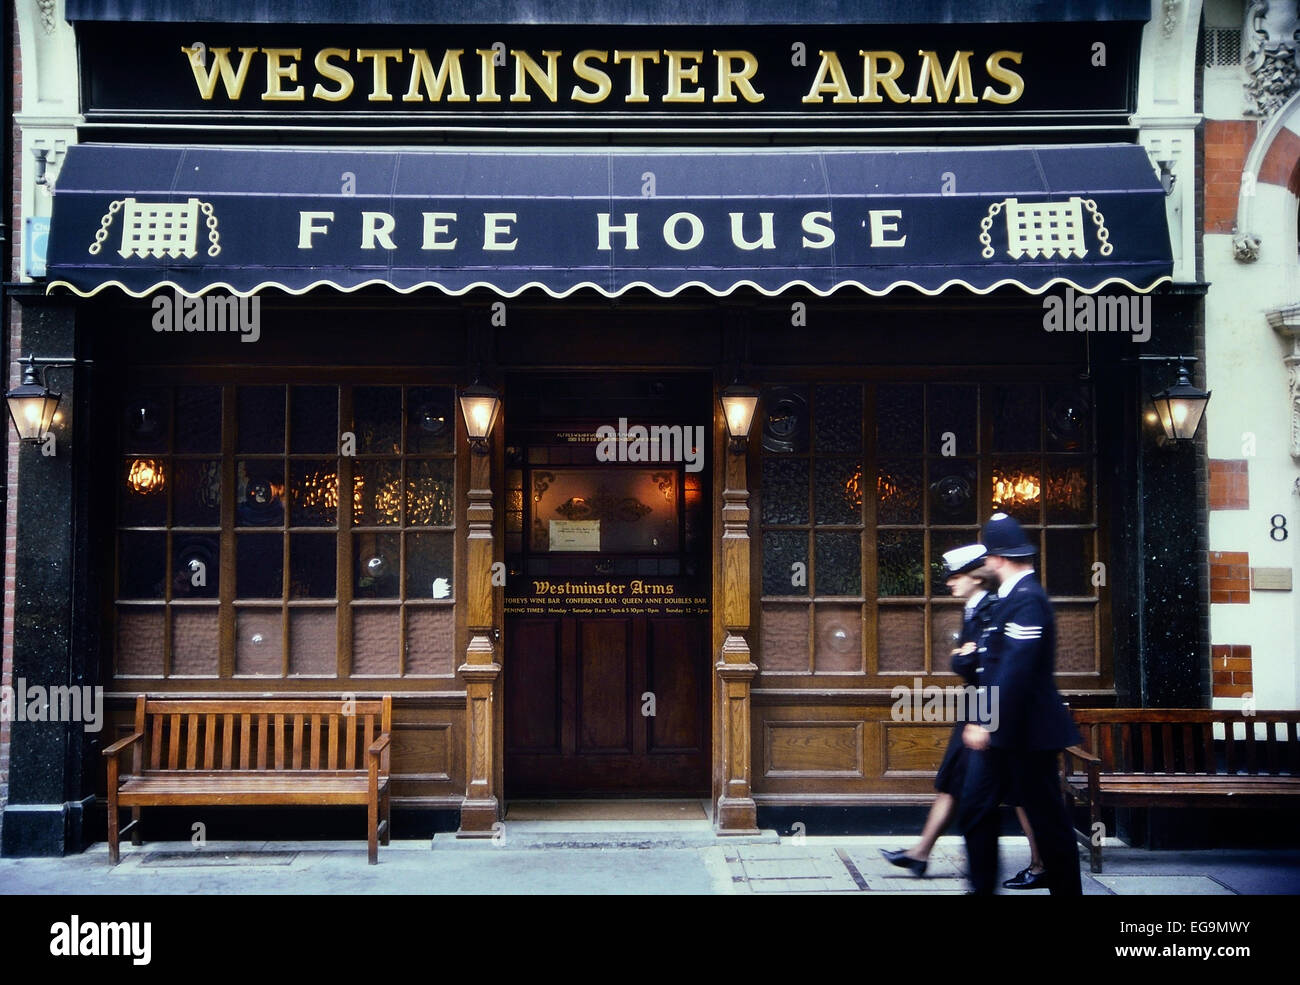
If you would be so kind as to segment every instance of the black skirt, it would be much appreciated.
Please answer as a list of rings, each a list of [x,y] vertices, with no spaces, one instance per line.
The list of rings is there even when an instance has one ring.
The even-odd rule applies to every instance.
[[[942,793],[946,793],[959,798],[964,784],[969,752],[962,740],[962,732],[965,722],[956,722],[950,736],[949,742],[935,778],[935,789]]]

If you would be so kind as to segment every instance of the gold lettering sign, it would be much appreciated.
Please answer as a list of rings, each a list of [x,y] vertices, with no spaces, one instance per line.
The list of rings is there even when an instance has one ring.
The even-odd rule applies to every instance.
[[[754,53],[744,49],[529,50],[501,45],[469,51],[461,49],[323,47],[313,51],[297,47],[232,46],[207,48],[198,45],[179,48],[190,65],[198,95],[205,101],[255,99],[263,102],[338,103],[363,92],[367,102],[416,104],[521,103],[544,107],[557,105],[564,99],[587,105],[693,104],[759,106],[765,101],[762,66]],[[1022,63],[1023,51],[923,50],[914,51],[822,49],[797,71],[803,73],[802,104],[833,107],[866,104],[1013,105],[1024,95],[1025,80],[1014,68]]]

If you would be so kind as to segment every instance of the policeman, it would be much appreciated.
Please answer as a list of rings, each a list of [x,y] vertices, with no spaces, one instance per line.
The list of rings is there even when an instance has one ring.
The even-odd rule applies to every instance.
[[[1060,792],[1057,768],[1059,751],[1081,740],[1054,682],[1055,618],[1045,591],[1033,576],[1032,558],[1037,552],[1015,519],[996,513],[984,527],[982,539],[988,555],[985,564],[999,583],[993,627],[986,637],[987,654],[977,675],[979,685],[989,687],[990,721],[966,724],[962,741],[972,751],[959,807],[959,824],[966,837],[971,884],[976,895],[992,895],[996,883],[998,866],[999,804],[1009,797],[1023,806],[1036,837],[1052,894],[1081,895],[1081,879],[1072,823]]]

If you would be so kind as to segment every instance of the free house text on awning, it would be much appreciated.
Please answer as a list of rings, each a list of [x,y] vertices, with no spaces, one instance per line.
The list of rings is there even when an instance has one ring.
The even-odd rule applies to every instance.
[[[545,149],[380,150],[81,145],[70,148],[57,180],[47,263],[49,283],[87,296],[112,285],[138,297],[165,286],[195,295],[218,289],[244,295],[269,287],[300,293],[322,285],[347,291],[378,283],[405,292],[431,286],[456,295],[482,286],[508,296],[536,287],[558,297],[588,287],[611,297],[639,287],[666,296],[694,286],[722,296],[744,286],[771,295],[796,286],[824,295],[848,285],[878,295],[903,286],[933,294],[955,286],[984,294],[1008,283],[1037,294],[1058,283],[1089,291],[1111,284],[1145,292],[1170,277],[1172,267],[1164,192],[1145,150],[1132,144],[986,148],[733,150]]]

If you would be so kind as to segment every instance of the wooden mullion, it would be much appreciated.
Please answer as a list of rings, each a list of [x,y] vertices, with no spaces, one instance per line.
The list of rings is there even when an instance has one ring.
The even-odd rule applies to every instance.
[[[221,472],[219,575],[220,586],[218,596],[219,642],[218,677],[227,681],[234,675],[237,632],[234,602],[236,595],[236,537],[235,532],[237,477],[235,432],[237,423],[236,387],[232,384],[222,385]]]
[[[338,418],[340,439],[338,472],[340,485],[338,527],[336,551],[336,675],[340,680],[350,676],[353,662],[352,645],[352,614],[354,557],[353,514],[354,507],[355,457],[341,455],[341,434],[354,428],[352,390],[351,385],[339,385],[338,390]]]
[[[408,545],[411,537],[408,510],[408,472],[409,464],[407,456],[408,440],[407,430],[408,426],[408,386],[399,387],[400,399],[399,451],[398,456],[399,478],[399,562],[397,602],[398,634],[398,655],[397,676],[405,674],[407,654],[406,608]]]
[[[292,579],[291,572],[290,541],[293,465],[290,456],[292,429],[292,385],[283,385],[284,424],[282,462],[284,484],[281,534],[282,538],[281,653],[281,678],[287,678],[289,671],[290,649],[290,613],[288,603]]]
[[[863,524],[862,543],[862,586],[863,590],[862,655],[864,673],[869,677],[878,673],[878,620],[879,614],[878,593],[877,508],[876,478],[878,469],[878,459],[875,430],[876,385],[863,383],[862,447],[862,488],[863,506],[860,515]]]

